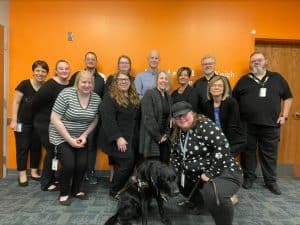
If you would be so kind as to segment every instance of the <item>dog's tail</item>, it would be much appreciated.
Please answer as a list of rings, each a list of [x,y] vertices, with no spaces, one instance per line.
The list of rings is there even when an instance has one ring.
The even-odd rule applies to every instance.
[[[118,219],[119,213],[117,212],[116,214],[112,216],[106,221],[104,225],[115,225],[116,224]]]

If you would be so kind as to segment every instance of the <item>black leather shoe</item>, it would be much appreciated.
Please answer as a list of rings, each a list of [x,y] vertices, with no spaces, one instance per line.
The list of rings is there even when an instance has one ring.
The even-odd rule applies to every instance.
[[[41,179],[41,177],[37,177],[31,176],[31,179],[36,181],[40,181]]]
[[[244,179],[242,186],[244,189],[251,189],[253,185],[253,181],[250,179],[246,179],[248,178]]]
[[[277,195],[281,195],[282,192],[281,191],[278,185],[276,184],[278,183],[273,183],[269,184],[266,184],[266,188],[268,188],[272,193]]]
[[[22,182],[21,183],[20,178],[18,178],[18,182],[19,186],[24,187],[28,186],[28,180],[24,182]]]

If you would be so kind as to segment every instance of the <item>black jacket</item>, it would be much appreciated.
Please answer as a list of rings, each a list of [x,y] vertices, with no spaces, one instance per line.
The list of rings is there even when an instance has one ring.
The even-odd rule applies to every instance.
[[[223,101],[221,101],[220,110],[220,117],[221,127],[223,132],[227,138],[230,144],[230,145],[242,143],[246,142],[246,137],[244,129],[241,123],[238,103],[237,102],[234,98],[230,97],[229,97]],[[212,120],[215,121],[214,109],[213,100],[208,100],[205,104],[203,108],[203,113]]]
[[[121,158],[125,158],[134,157],[133,143],[134,137],[138,135],[137,127],[139,123],[139,114],[140,112],[139,107],[136,107],[130,102],[127,108],[121,106],[107,93],[104,97],[101,108],[101,117],[102,121],[98,137],[98,145],[103,151],[109,155]],[[116,142],[119,137],[124,137],[128,143],[127,151],[121,153],[117,148],[117,142]]]

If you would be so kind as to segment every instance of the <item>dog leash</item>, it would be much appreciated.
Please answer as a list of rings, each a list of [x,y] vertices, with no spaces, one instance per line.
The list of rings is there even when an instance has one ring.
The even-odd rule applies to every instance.
[[[220,202],[218,193],[217,188],[217,186],[214,180],[212,179],[210,179],[209,182],[211,182],[213,186],[214,196],[215,194],[216,202],[217,206],[220,206]],[[194,193],[198,187],[201,181],[201,179],[198,179],[197,183],[194,186],[186,201],[184,202],[189,203]]]

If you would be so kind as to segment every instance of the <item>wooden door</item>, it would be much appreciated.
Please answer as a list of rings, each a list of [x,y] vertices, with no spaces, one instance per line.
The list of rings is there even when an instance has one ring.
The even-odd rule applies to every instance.
[[[4,80],[4,28],[1,24],[0,27],[0,92],[2,92],[0,95],[0,178],[4,177],[3,176],[3,152],[4,154],[3,147],[3,123],[3,100],[4,92],[3,94],[4,88],[3,84]]]
[[[281,131],[281,135],[279,147],[279,157],[278,164],[292,164],[293,166],[294,176],[300,177],[300,108],[300,64],[299,66],[300,58],[300,46],[299,42],[284,42],[266,41],[260,40],[262,41],[256,41],[255,50],[265,53],[268,60],[268,68],[269,70],[278,72],[284,76],[287,80],[289,84],[293,94],[293,101],[288,120],[286,124],[282,127]]]

